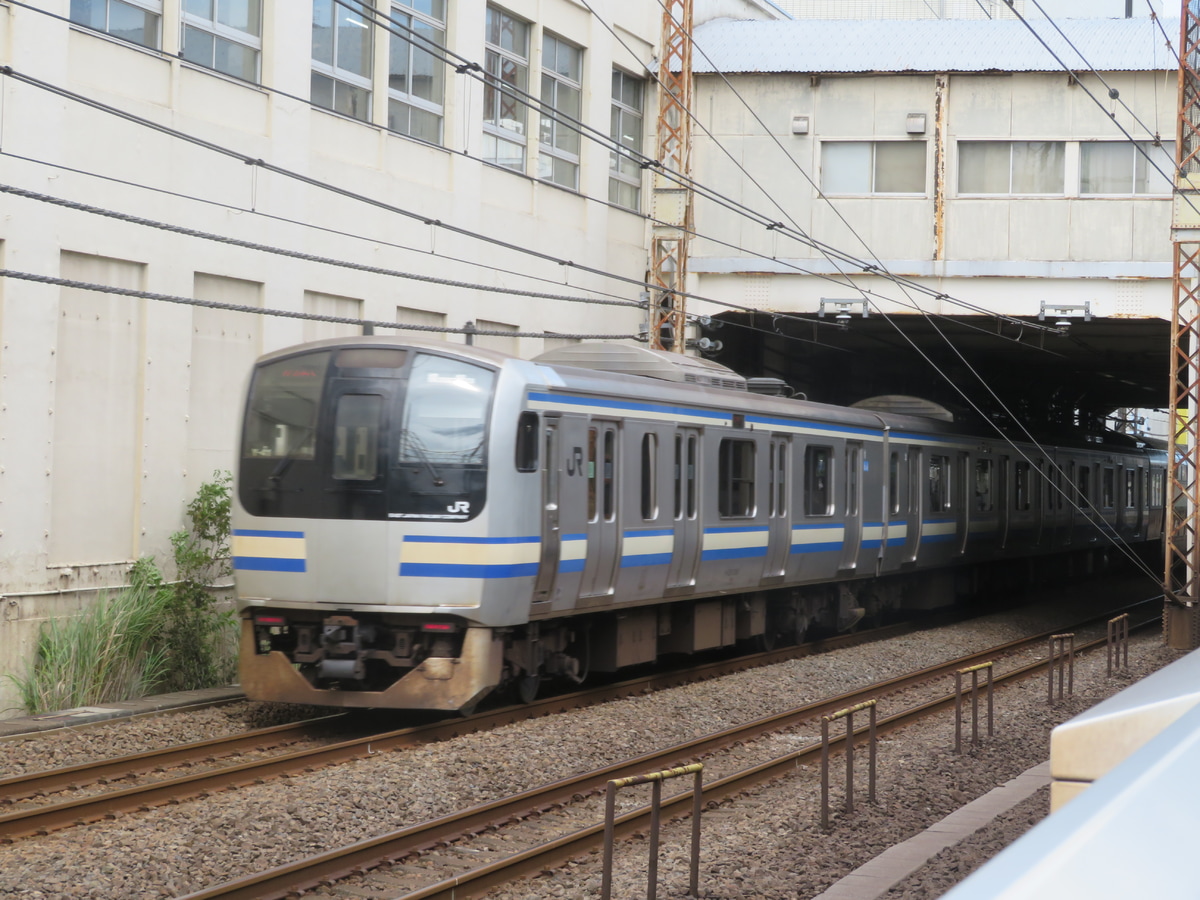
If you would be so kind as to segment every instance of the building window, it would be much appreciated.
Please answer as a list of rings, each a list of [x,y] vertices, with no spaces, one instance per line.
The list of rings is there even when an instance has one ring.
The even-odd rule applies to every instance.
[[[255,82],[259,81],[259,56],[261,49],[261,0],[184,0],[183,15],[182,56],[186,60],[246,81]]]
[[[1168,177],[1174,171],[1174,141],[1163,141],[1160,147],[1149,141],[1137,142],[1136,146],[1128,142],[1118,141],[1084,142],[1080,144],[1080,195],[1169,195],[1172,191],[1172,181],[1154,168],[1147,159],[1147,154]]]
[[[399,23],[390,41],[388,129],[433,143],[441,144],[444,94],[444,64],[433,54],[434,46],[445,46],[445,0],[399,0],[392,5],[392,18]],[[404,28],[410,29],[417,40],[407,40]]]
[[[364,121],[371,121],[371,77],[373,48],[372,29],[362,14],[330,0],[313,0],[311,98],[313,104]]]
[[[926,190],[926,141],[895,141],[881,142],[859,141],[823,142],[821,149],[821,188],[824,193],[837,194],[924,194]]]
[[[160,27],[162,8],[161,0],[71,0],[70,9],[71,21],[124,40],[155,49],[160,48]]]
[[[612,99],[610,137],[613,143],[629,151],[624,153],[613,150],[610,156],[609,202],[635,211],[640,209],[640,194],[642,169],[640,163],[642,147],[644,81],[633,77],[619,70],[614,70],[612,76]]]
[[[541,88],[542,113],[540,117],[538,170],[538,178],[572,189],[578,189],[578,180],[580,141],[581,93],[582,51],[547,33],[543,37]]]
[[[489,5],[486,16],[483,160],[518,171],[524,171],[526,136],[526,97],[528,81],[529,25]]]
[[[958,143],[958,193],[963,194],[989,194],[998,195],[1021,194],[1063,194],[1065,181],[1065,142],[1043,141],[964,141]]]
[[[753,441],[745,440],[723,439],[719,446],[718,471],[718,510],[721,517],[753,517],[755,513],[755,445]]]

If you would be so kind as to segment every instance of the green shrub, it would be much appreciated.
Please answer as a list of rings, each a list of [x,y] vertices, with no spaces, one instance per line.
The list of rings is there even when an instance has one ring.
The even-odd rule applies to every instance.
[[[25,675],[5,675],[17,686],[26,712],[31,714],[137,698],[155,692],[199,689],[232,683],[236,674],[237,620],[233,611],[221,608],[211,588],[229,574],[230,495],[231,473],[215,472],[213,480],[202,485],[186,511],[190,527],[170,536],[178,579],[168,584],[152,558],[140,558],[131,569],[129,587],[115,593],[103,592],[81,615],[48,620],[40,631],[33,659]]]
[[[170,538],[178,580],[168,586],[170,596],[166,607],[162,637],[167,653],[167,670],[161,687],[167,691],[190,690],[231,683],[236,671],[237,620],[232,610],[220,610],[211,589],[217,581],[230,575],[229,550],[231,491],[232,476],[227,472],[214,472],[214,480],[202,484],[186,511],[191,528],[174,533]]]
[[[81,615],[46,621],[40,632],[34,657],[27,676],[9,676],[19,689],[26,712],[33,714],[135,698],[155,689],[167,669],[166,652],[159,639],[168,596],[154,580],[158,573],[151,561],[143,559],[133,567],[131,586],[115,594],[103,592]]]

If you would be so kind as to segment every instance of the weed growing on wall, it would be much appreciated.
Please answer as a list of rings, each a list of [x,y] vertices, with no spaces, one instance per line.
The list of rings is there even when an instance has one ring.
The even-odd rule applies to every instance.
[[[152,560],[142,559],[132,569],[130,587],[115,593],[103,592],[81,615],[48,620],[41,630],[32,664],[26,676],[9,676],[19,690],[25,710],[31,714],[106,703],[140,696],[156,688],[168,670],[166,651],[160,640],[168,598]]]
[[[140,558],[130,571],[130,586],[115,593],[104,592],[78,616],[48,620],[41,630],[32,662],[26,675],[6,675],[18,687],[26,713],[33,714],[135,698],[154,692],[198,689],[232,683],[236,669],[237,620],[232,610],[223,608],[211,588],[229,576],[230,493],[232,478],[229,472],[216,472],[212,481],[204,483],[186,509],[189,527],[170,536],[178,580],[167,583],[154,559]]]

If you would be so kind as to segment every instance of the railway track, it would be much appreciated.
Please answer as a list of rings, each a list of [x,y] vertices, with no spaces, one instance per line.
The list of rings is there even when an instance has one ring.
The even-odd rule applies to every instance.
[[[898,624],[868,631],[643,677],[443,721],[330,742],[327,736],[322,745],[220,767],[221,760],[244,753],[264,750],[317,739],[347,717],[344,713],[230,736],[63,768],[19,775],[0,780],[0,809],[59,792],[124,781],[152,772],[205,765],[206,770],[0,814],[0,844],[240,787],[365,757],[488,730],[516,722],[655,691],[801,657],[891,637],[911,631],[912,624]]]
[[[706,736],[465,810],[191,894],[185,900],[241,900],[282,897],[356,876],[370,880],[370,890],[385,890],[405,900],[472,897],[524,876],[552,868],[601,847],[603,828],[599,796],[608,781],[700,760],[734,746],[790,729],[848,706],[883,697],[950,676],[959,669],[1045,646],[1049,632],[1000,646]],[[702,790],[705,803],[713,803],[810,764],[820,756],[819,741],[707,782]],[[955,695],[951,693],[925,700],[905,710],[881,718],[876,725],[880,733],[890,732],[954,705]],[[647,829],[651,808],[643,807],[627,811],[616,820],[617,837]],[[1018,680],[1045,670],[1047,662],[1043,659],[1017,666],[996,676],[997,685]],[[663,815],[686,815],[693,801],[691,789],[663,798]],[[1077,644],[1077,653],[1105,644],[1105,637]],[[1146,616],[1135,628],[1157,623],[1158,616]],[[845,738],[833,738],[833,747],[841,748]],[[1075,626],[1079,631],[1096,620]]]

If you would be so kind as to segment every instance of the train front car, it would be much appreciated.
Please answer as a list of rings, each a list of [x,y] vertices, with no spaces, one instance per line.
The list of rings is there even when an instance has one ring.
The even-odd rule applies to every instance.
[[[241,622],[240,681],[249,698],[323,705],[443,710],[468,710],[502,679],[503,643],[497,631],[528,617],[529,578],[537,566],[537,494],[510,476],[519,417],[495,413],[507,394],[502,355],[471,348],[370,337],[315,342],[260,358],[250,381],[234,501],[232,546]],[[502,456],[507,476],[499,488],[489,482],[489,466]],[[504,531],[499,539],[488,531],[493,522]],[[512,395],[522,396],[514,375]]]

